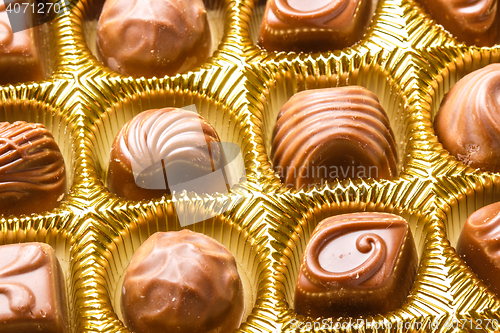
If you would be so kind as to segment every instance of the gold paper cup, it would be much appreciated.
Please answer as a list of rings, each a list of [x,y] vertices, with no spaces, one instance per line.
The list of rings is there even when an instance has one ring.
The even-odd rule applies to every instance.
[[[316,332],[341,332],[370,330],[391,331],[399,329],[405,331],[423,331],[427,332],[444,331],[449,313],[454,306],[454,301],[448,296],[451,287],[447,282],[448,271],[444,268],[451,264],[446,257],[446,242],[443,238],[443,227],[437,215],[423,213],[433,205],[428,199],[432,195],[430,186],[421,187],[417,184],[400,182],[397,186],[412,191],[414,195],[407,197],[405,201],[396,206],[394,197],[399,197],[399,191],[392,191],[390,186],[379,186],[367,185],[356,188],[337,188],[333,190],[326,189],[308,197],[292,193],[283,195],[283,199],[274,209],[275,213],[271,223],[276,235],[271,242],[274,248],[273,257],[280,263],[276,265],[280,275],[277,279],[276,287],[283,302],[278,321],[283,332],[304,332],[312,329]],[[296,314],[292,307],[297,277],[302,255],[312,232],[318,223],[327,217],[354,212],[384,212],[399,215],[408,221],[416,245],[419,261],[417,274],[404,304],[399,308],[389,312],[359,317],[329,317],[311,318]],[[357,198],[351,201],[350,197]]]
[[[82,248],[78,255],[78,261],[82,263],[79,273],[80,279],[77,283],[78,293],[82,298],[83,304],[99,303],[99,311],[94,311],[91,307],[83,306],[79,308],[83,326],[100,327],[104,330],[121,331],[127,330],[120,321],[122,317],[120,307],[121,287],[125,271],[138,247],[155,232],[176,231],[180,230],[180,225],[172,203],[166,203],[162,205],[140,205],[126,209],[114,208],[114,217],[119,222],[109,227],[103,222],[92,243],[96,246],[92,248]],[[210,236],[225,246],[235,257],[244,290],[245,307],[243,321],[252,313],[257,300],[266,289],[265,279],[270,273],[267,263],[266,237],[262,235],[260,216],[251,214],[248,208],[249,200],[242,203],[231,202],[226,213],[217,214],[215,218],[188,226],[190,230]],[[88,277],[88,270],[96,271],[96,276]],[[108,220],[109,216],[103,214],[98,219]],[[92,284],[84,280],[90,278],[98,282]]]
[[[59,202],[59,206],[49,210],[53,212],[66,209],[66,205],[71,187],[72,187],[75,167],[74,162],[74,148],[76,140],[76,131],[71,121],[71,117],[58,98],[67,94],[68,84],[62,81],[54,81],[49,83],[37,84],[22,87],[18,89],[12,87],[2,89],[3,98],[0,104],[0,121],[12,123],[19,121],[43,124],[53,136],[62,154],[64,161],[66,173],[66,186],[68,194]],[[33,218],[36,215],[48,216],[49,212],[39,214],[32,214]],[[8,216],[3,216],[4,221]]]
[[[257,66],[253,66],[256,78],[262,78],[258,90],[249,89],[252,97],[256,102],[251,103],[249,107],[261,125],[257,134],[257,141],[261,146],[261,159],[267,161],[266,165],[269,169],[265,170],[267,178],[261,181],[269,182],[268,190],[272,190],[274,186],[279,184],[279,180],[272,168],[269,154],[271,150],[273,129],[276,123],[277,115],[284,104],[296,93],[300,91],[334,87],[356,85],[365,87],[376,95],[387,114],[394,136],[399,163],[397,169],[398,174],[403,175],[407,173],[408,155],[410,141],[414,119],[403,90],[391,76],[379,59],[384,58],[382,53],[360,55],[356,53],[350,56],[344,55],[338,56],[330,55],[329,57],[317,60],[305,55],[301,55],[297,58],[291,60],[285,59],[269,64],[266,68],[262,69]],[[253,83],[258,79],[248,81]]]

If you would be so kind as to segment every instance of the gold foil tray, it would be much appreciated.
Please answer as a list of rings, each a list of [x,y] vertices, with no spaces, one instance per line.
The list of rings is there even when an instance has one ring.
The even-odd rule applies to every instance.
[[[245,288],[245,316],[238,332],[492,332],[500,329],[500,300],[491,293],[459,257],[454,250],[461,228],[469,215],[477,209],[500,199],[500,175],[473,170],[457,161],[444,150],[434,133],[432,122],[444,95],[459,79],[474,70],[500,60],[500,48],[478,48],[460,44],[412,0],[378,0],[371,23],[363,39],[353,47],[320,54],[269,53],[257,46],[256,41],[265,3],[258,0],[205,0],[214,39],[213,54],[201,68],[185,74],[162,78],[134,78],[121,75],[104,66],[95,57],[95,29],[103,0],[79,0],[66,5],[64,15],[39,29],[48,72],[46,81],[0,87],[0,121],[21,120],[44,123],[53,134],[63,153],[68,171],[68,194],[57,209],[43,214],[3,217],[0,223],[0,244],[39,241],[53,245],[64,269],[72,332],[128,332],[121,320],[119,293],[124,272],[135,250],[155,231],[179,230],[184,227],[215,237],[235,255]],[[306,318],[293,311],[293,297],[300,259],[313,229],[323,218],[338,214],[360,211],[390,212],[402,216],[409,222],[418,249],[419,267],[415,281],[405,303],[396,311],[358,318]],[[375,93],[389,116],[400,158],[399,173],[394,180],[352,179],[337,181],[298,191],[284,187],[273,170],[269,155],[272,131],[279,109],[295,93],[302,90],[360,84]],[[124,123],[143,110],[168,106],[187,107],[193,105],[216,129],[223,141],[239,145],[247,176],[228,193],[215,196],[166,196],[150,201],[133,202],[117,197],[106,189],[106,173],[112,141]],[[188,219],[197,215],[197,224]]]

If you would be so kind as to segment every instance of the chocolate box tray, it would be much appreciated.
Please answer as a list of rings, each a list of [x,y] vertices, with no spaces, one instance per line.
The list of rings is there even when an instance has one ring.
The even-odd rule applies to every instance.
[[[95,34],[97,18],[104,1],[80,0],[64,4],[66,14],[39,29],[48,46],[40,47],[48,68],[46,81],[1,86],[0,117],[3,122],[21,120],[44,123],[53,134],[66,160],[69,193],[57,209],[42,214],[3,217],[0,222],[0,244],[34,241],[48,243],[55,249],[65,275],[72,332],[129,332],[121,321],[119,294],[124,272],[136,249],[154,232],[188,228],[213,237],[234,253],[245,290],[245,314],[238,332],[458,332],[491,332],[499,330],[500,300],[491,293],[454,251],[462,226],[473,211],[500,199],[500,175],[471,169],[448,154],[435,135],[432,122],[445,93],[463,76],[490,63],[500,62],[500,47],[472,47],[459,43],[412,0],[378,0],[370,25],[362,40],[350,48],[317,54],[269,53],[255,44],[266,1],[238,0],[205,0],[213,36],[213,54],[201,68],[183,75],[151,79],[127,77],[112,71],[95,58]],[[405,303],[397,310],[372,316],[316,319],[297,315],[293,309],[293,295],[301,256],[313,229],[323,218],[344,213],[362,211],[390,212],[404,217],[409,223],[417,246],[419,265],[417,275]],[[400,158],[397,177],[393,180],[349,179],[298,191],[284,186],[273,170],[269,155],[272,131],[279,109],[295,93],[302,90],[360,84],[376,94],[388,114]],[[124,123],[143,110],[168,106],[188,107],[193,105],[215,128],[223,140],[240,147],[246,176],[227,193],[213,196],[167,196],[149,201],[133,202],[117,197],[106,189],[106,173],[112,141]]]

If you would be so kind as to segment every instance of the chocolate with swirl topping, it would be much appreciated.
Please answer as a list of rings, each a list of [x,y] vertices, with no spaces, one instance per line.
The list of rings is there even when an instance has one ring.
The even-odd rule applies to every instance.
[[[500,202],[491,204],[476,211],[468,218],[461,232],[457,245],[457,253],[465,260],[467,264],[473,271],[496,295],[500,297],[500,281],[499,277],[500,271]]]
[[[132,200],[139,200],[157,198],[165,194],[172,194],[172,187],[194,181],[197,193],[224,193],[228,191],[224,168],[227,163],[219,138],[214,128],[204,119],[196,113],[182,109],[170,108],[163,108],[144,111],[125,124],[116,137],[112,147],[108,175],[108,186],[111,191],[122,197]],[[211,177],[212,173],[220,174],[221,177]]]
[[[470,45],[483,46],[492,46],[500,42],[498,11],[498,7],[497,0],[418,0],[426,10],[430,13],[433,18],[461,42],[464,42]]]
[[[321,52],[336,50],[351,46],[361,39],[367,27],[371,13],[372,0],[315,0],[311,1],[287,0],[268,0],[263,21],[261,25],[258,44],[269,51]]]
[[[271,156],[274,168],[285,185],[300,189],[322,183],[328,180],[347,178],[362,178],[391,179],[397,174],[397,155],[394,137],[387,115],[374,94],[365,88],[357,86],[310,90],[297,93],[282,107],[274,129]]]
[[[30,333],[34,332],[47,333],[68,333],[68,320],[64,288],[64,279],[61,268],[53,250],[49,245],[38,243],[25,243],[0,246],[0,293],[3,297],[0,303],[0,332],[9,332]]]
[[[396,309],[403,303],[409,291],[417,268],[417,254],[411,233],[405,220],[397,215],[382,213],[354,213],[335,216],[324,220],[314,230],[303,255],[295,292],[295,309],[297,313],[313,317],[352,316],[382,313]]]
[[[434,127],[437,135],[444,148],[466,165],[486,171],[500,172],[500,120],[499,116],[500,108],[500,103],[497,97],[500,86],[500,64],[492,64],[467,75],[457,82],[447,94],[443,100],[438,113],[434,121]]]
[[[66,175],[63,157],[51,133],[41,124],[18,121],[13,123],[0,123],[0,215],[14,215],[36,213],[50,210],[58,206],[66,192]]]

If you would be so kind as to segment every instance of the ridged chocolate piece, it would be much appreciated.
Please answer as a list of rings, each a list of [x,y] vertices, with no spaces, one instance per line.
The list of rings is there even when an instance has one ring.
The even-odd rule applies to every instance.
[[[500,202],[491,204],[476,211],[468,218],[461,232],[457,245],[457,253],[465,260],[467,264],[472,270],[496,295],[500,297],[500,281],[499,277],[500,273]]]
[[[500,41],[499,25],[497,4],[497,0],[418,0],[429,13],[436,22],[440,24],[454,36],[459,41],[470,45],[483,46],[492,46]]]
[[[466,165],[486,171],[500,172],[500,104],[497,97],[500,86],[500,64],[492,64],[484,68],[473,72],[463,78],[453,86],[444,99],[434,122],[434,127],[437,135],[444,148]]]
[[[52,248],[48,245],[40,243],[26,243],[0,246],[0,295],[2,295],[0,305],[0,333],[8,332],[31,333],[35,332],[46,333],[62,333],[69,332],[67,310],[64,290],[65,286],[61,268]]]
[[[271,156],[275,170],[285,185],[301,189],[308,186],[339,178],[380,178],[391,179],[397,174],[397,154],[393,134],[386,114],[375,95],[363,87],[349,86],[344,87],[303,91],[294,95],[281,109],[274,129]]]
[[[24,30],[13,33],[12,27],[6,9],[6,5],[4,0],[0,0],[0,85],[22,82],[42,80],[43,76],[42,61],[35,44],[34,33],[34,28],[29,28],[33,24],[29,22],[32,18],[28,10],[25,14],[23,9],[11,17],[17,20],[16,25],[20,28],[26,28]],[[8,1],[12,3],[10,9],[14,10],[14,6],[23,2],[20,0],[13,1]],[[24,27],[22,22],[18,21],[23,19],[26,21]]]
[[[151,77],[161,77],[189,71],[202,64],[208,58],[211,47],[211,35],[205,8],[202,0],[106,0],[98,23],[97,42],[101,60],[111,69],[127,75]]]
[[[397,215],[382,213],[354,213],[336,216],[323,220],[314,230],[303,255],[295,292],[295,309],[298,314],[314,317],[323,317],[353,316],[384,313],[400,307],[406,298],[414,278],[418,262],[415,246],[407,222]]]
[[[165,108],[145,111],[136,116],[124,126],[116,137],[112,147],[108,175],[108,186],[111,191],[122,197],[132,200],[139,200],[157,198],[165,194],[171,194],[171,187],[201,178],[196,187],[199,193],[206,191],[211,193],[216,192],[224,193],[228,191],[227,182],[219,183],[219,178],[211,179],[210,174],[218,170],[224,174],[224,167],[227,163],[216,131],[208,122],[196,113],[181,109]]]
[[[269,51],[321,52],[336,50],[351,46],[361,39],[369,23],[372,5],[372,0],[311,0],[307,1],[293,0],[268,0],[259,35],[258,44]]]
[[[149,333],[165,332],[180,333],[208,333],[231,332],[239,326],[244,308],[243,288],[237,270],[236,261],[230,252],[212,238],[186,230],[178,232],[163,232],[152,235],[136,252],[126,272],[122,290],[122,311],[126,325],[132,332]]]
[[[51,133],[42,124],[28,123],[19,121],[12,124],[8,123],[0,123],[0,214],[5,216],[35,213],[39,213],[50,210],[58,206],[63,199],[66,192],[66,172],[63,157]]]

